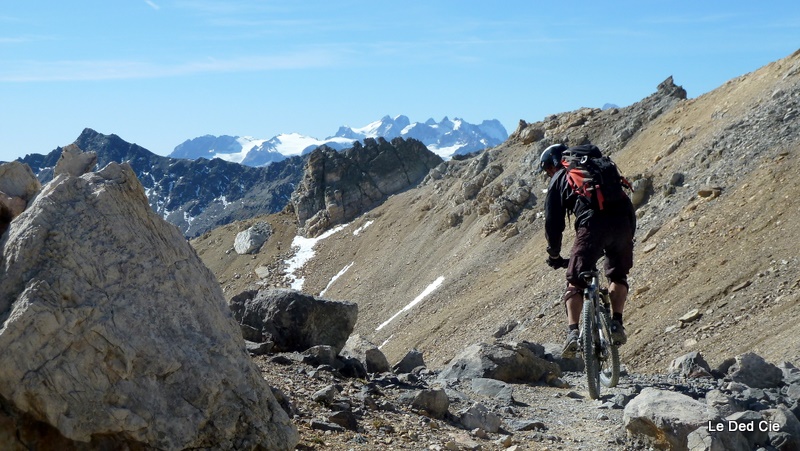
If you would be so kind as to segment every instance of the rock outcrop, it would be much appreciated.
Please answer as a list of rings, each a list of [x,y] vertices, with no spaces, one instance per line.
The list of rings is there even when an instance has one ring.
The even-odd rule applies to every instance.
[[[307,162],[302,182],[292,195],[290,203],[300,226],[305,228],[306,237],[315,237],[334,225],[345,223],[377,205],[391,195],[419,183],[431,169],[442,163],[443,159],[429,151],[419,140],[396,138],[389,142],[382,138],[377,139],[367,138],[362,145],[356,141],[353,148],[340,153],[324,145],[311,153]]]
[[[29,428],[50,428],[51,443],[36,442],[39,448],[80,442],[81,449],[118,448],[294,449],[299,434],[246,353],[239,329],[230,312],[214,276],[203,264],[178,230],[151,211],[141,184],[128,164],[110,164],[100,171],[77,177],[62,174],[46,185],[24,212],[12,222],[0,248],[0,370],[0,436],[13,439],[8,446],[27,449],[33,445],[25,437],[42,437]]]

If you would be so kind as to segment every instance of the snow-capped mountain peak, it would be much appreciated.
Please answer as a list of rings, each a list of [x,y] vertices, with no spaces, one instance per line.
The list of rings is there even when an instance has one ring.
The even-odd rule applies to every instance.
[[[353,146],[353,141],[362,141],[368,138],[383,138],[389,140],[399,137],[417,139],[442,158],[449,158],[453,155],[469,153],[489,147],[498,145],[508,138],[507,130],[496,120],[485,120],[479,125],[473,125],[459,118],[450,119],[446,116],[438,122],[431,118],[424,122],[412,122],[406,115],[398,115],[394,117],[387,115],[362,127],[340,126],[335,135],[322,140],[297,133],[286,133],[277,135],[269,139],[258,139],[250,136],[238,137],[224,135],[219,137],[208,135],[188,140],[176,147],[170,156],[176,158],[217,158],[250,166],[263,166],[293,156],[307,154],[323,144],[340,151]]]
[[[399,115],[393,118],[388,115],[361,128],[340,127],[339,131],[336,136],[343,136],[338,134],[341,133],[349,137],[356,137],[356,139],[383,137],[389,139],[400,136],[402,132],[410,123],[409,118],[403,115]]]

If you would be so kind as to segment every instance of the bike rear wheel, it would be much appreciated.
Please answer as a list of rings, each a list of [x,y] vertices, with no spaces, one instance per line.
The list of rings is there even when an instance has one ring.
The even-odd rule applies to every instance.
[[[597,329],[595,326],[595,316],[591,299],[584,300],[582,315],[582,329],[581,334],[582,338],[581,342],[587,380],[587,388],[591,399],[599,399],[600,391],[600,362],[596,353],[596,343],[598,342]]]
[[[611,321],[607,310],[602,308],[597,316],[600,322],[599,327],[606,341],[604,354],[600,360],[599,369],[599,375],[602,385],[609,388],[616,386],[619,380],[620,370],[620,360],[617,346],[613,344],[610,334],[610,327]]]

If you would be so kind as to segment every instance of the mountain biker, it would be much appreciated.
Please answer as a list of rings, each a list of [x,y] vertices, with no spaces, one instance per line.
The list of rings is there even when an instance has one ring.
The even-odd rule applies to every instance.
[[[547,241],[548,265],[555,269],[566,267],[567,288],[564,297],[568,323],[567,337],[562,353],[563,358],[573,358],[578,348],[578,324],[583,304],[582,291],[587,285],[579,276],[582,272],[594,270],[600,257],[606,255],[604,268],[609,284],[612,314],[611,332],[613,341],[620,345],[627,341],[622,315],[629,288],[627,276],[633,265],[633,240],[636,222],[633,205],[627,197],[616,205],[607,205],[601,210],[596,210],[586,203],[578,201],[578,195],[567,183],[566,171],[561,162],[563,152],[574,149],[585,151],[592,147],[599,153],[599,149],[591,144],[569,148],[563,144],[554,144],[545,149],[540,156],[540,171],[545,172],[551,177],[545,200],[545,233]],[[563,232],[565,228],[565,216],[569,211],[574,215],[576,237],[568,260],[560,256]]]

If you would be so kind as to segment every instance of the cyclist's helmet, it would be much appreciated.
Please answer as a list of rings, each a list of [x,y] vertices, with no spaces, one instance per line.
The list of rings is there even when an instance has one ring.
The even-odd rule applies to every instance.
[[[543,151],[540,157],[539,168],[540,172],[544,172],[547,167],[550,166],[557,167],[560,163],[562,156],[563,152],[568,148],[566,145],[559,143],[560,144],[555,144],[548,147]]]

